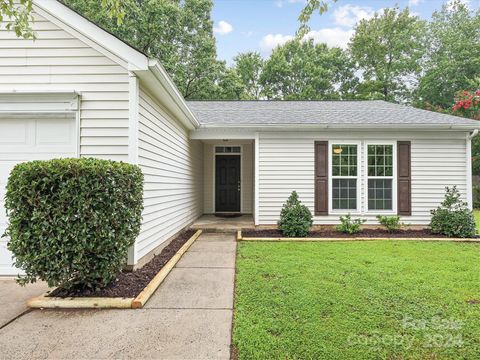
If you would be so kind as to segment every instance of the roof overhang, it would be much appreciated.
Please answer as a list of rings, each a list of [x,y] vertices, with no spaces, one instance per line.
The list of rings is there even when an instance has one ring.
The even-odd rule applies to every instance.
[[[106,31],[57,0],[34,0],[34,10],[54,23],[61,28],[68,28],[68,31],[109,58],[126,66],[131,70],[144,69],[148,68],[148,57],[118,38]]]
[[[406,124],[387,123],[377,124],[350,124],[346,123],[342,124],[301,124],[297,123],[293,124],[218,124],[199,125],[201,129],[213,129],[224,128],[233,129],[237,128],[242,129],[246,128],[258,131],[289,131],[296,130],[300,131],[304,130],[308,131],[314,129],[322,130],[323,129],[330,129],[334,130],[341,129],[370,130],[380,130],[382,131],[391,129],[410,130],[469,130],[480,129],[480,121],[478,125],[479,126],[467,124]]]
[[[146,86],[152,95],[161,103],[185,126],[189,129],[199,128],[199,123],[188,107],[183,97],[157,59],[150,59],[144,54],[95,24],[57,0],[34,0],[35,11],[58,26],[67,31],[104,55],[133,73],[142,81],[142,85]]]
[[[138,70],[133,72],[138,76],[142,83],[150,92],[159,101],[178,119],[179,119],[186,128],[191,130],[199,127],[200,125],[195,117],[188,107],[183,97],[159,61],[153,59],[149,61],[148,70]]]
[[[203,125],[191,133],[190,137],[193,139],[255,139],[255,133],[282,132],[295,132],[299,133],[312,132],[334,132],[345,131],[368,132],[402,131],[405,132],[447,132],[452,131],[471,132],[477,129],[480,130],[480,122],[478,127],[470,125],[438,125],[434,126],[428,125],[402,125],[394,124],[386,125],[382,124],[372,125],[361,125],[357,124],[353,125],[345,124],[328,125],[316,124],[294,124],[272,125],[260,125],[252,126],[252,124],[218,125]]]

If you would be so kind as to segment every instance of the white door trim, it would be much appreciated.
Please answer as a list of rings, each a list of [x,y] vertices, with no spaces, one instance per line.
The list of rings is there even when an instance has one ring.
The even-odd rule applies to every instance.
[[[216,156],[229,155],[240,156],[240,213],[243,213],[244,208],[243,207],[243,202],[244,204],[243,197],[244,197],[243,180],[244,172],[243,145],[233,145],[229,144],[227,145],[219,143],[220,144],[213,144],[213,164],[212,168],[213,174],[212,185],[213,183],[212,196],[213,201],[212,205],[213,209],[213,213],[216,213]],[[240,147],[240,153],[216,153],[216,147],[219,146]],[[238,213],[237,211],[232,213]]]

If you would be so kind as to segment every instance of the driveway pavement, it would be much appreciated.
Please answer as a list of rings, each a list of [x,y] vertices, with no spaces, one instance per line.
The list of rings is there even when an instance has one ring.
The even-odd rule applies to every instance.
[[[116,358],[171,359],[228,359],[230,355],[231,329],[233,308],[234,273],[236,244],[234,234],[206,234],[201,235],[182,258],[144,308],[139,310],[39,310],[23,315],[0,330],[0,358],[30,359],[61,358],[93,358],[97,359]]]
[[[24,287],[18,285],[13,277],[0,277],[0,297],[1,301],[0,312],[0,328],[23,313],[28,310],[26,302],[29,298],[40,295],[47,291],[48,287],[45,283],[41,282],[30,284]]]

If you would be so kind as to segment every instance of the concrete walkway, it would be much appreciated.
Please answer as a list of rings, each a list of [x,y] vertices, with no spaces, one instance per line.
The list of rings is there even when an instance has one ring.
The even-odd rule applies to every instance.
[[[236,242],[233,234],[202,234],[182,258],[144,308],[140,310],[36,310],[20,317],[0,330],[0,358],[30,359],[59,358],[88,358],[103,359],[110,358],[191,359],[228,359],[230,355],[231,329],[233,310],[234,275]]]
[[[0,327],[4,326],[9,322],[28,310],[26,305],[26,301],[34,296],[38,296],[44,293],[49,289],[46,283],[40,282],[29,284],[24,287],[17,284],[14,277],[0,277],[0,297],[1,301],[0,312]]]

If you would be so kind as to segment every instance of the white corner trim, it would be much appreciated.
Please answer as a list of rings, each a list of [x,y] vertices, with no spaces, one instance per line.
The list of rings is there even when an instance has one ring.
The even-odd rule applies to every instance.
[[[259,141],[260,137],[258,131],[256,134],[255,132],[255,136],[254,147],[255,145],[254,154],[254,223],[255,225],[259,225],[259,153],[260,155],[259,146]]]
[[[466,184],[467,188],[466,191],[466,195],[468,207],[471,210],[473,210],[473,205],[472,172],[472,168],[471,145],[471,140],[472,138],[469,133],[467,133],[466,138],[466,175],[467,179]]]
[[[129,120],[128,155],[129,163],[137,165],[138,163],[139,132],[139,81],[135,73],[129,72]],[[138,256],[137,241],[128,249],[127,256],[127,265],[135,265],[138,261]]]
[[[124,42],[101,28],[77,13],[60,2],[56,0],[34,0],[35,10],[37,12],[62,28],[69,27],[66,30],[74,31],[76,36],[106,56],[112,58],[112,55],[125,61],[129,69],[147,70],[148,66],[148,57],[139,51],[128,45]],[[118,59],[111,59],[117,62]]]
[[[130,72],[129,75],[129,140],[128,144],[129,148],[129,162],[133,164],[138,164],[138,151],[139,129],[139,81],[137,77],[134,73]]]

